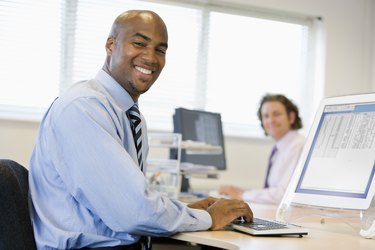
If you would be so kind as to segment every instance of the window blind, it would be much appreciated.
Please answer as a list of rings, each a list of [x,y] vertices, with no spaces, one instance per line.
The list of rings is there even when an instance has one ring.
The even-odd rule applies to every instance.
[[[222,114],[225,135],[254,136],[263,136],[255,113],[261,96],[266,93],[282,93],[293,99],[305,114],[309,114],[312,100],[319,94],[316,87],[310,87],[318,82],[313,80],[316,72],[316,39],[314,20],[310,17],[291,15],[271,10],[255,9],[249,6],[235,6],[229,2],[216,5],[211,1],[172,1],[68,0],[64,1],[50,0],[31,2],[24,0],[0,1],[0,49],[2,57],[0,61],[2,72],[0,76],[0,116],[10,115],[21,117],[26,115],[42,113],[52,100],[75,82],[92,78],[103,65],[105,58],[105,42],[114,18],[123,11],[130,9],[149,9],[158,13],[166,23],[169,34],[169,43],[166,66],[152,88],[140,98],[140,109],[147,119],[149,130],[169,131],[173,130],[172,117],[175,108],[180,107],[218,112]],[[306,115],[303,120],[312,119]]]

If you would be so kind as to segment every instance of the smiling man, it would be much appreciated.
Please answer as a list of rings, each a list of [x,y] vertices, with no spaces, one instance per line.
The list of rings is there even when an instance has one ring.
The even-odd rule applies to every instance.
[[[147,130],[144,119],[138,109],[138,98],[153,85],[164,67],[168,41],[168,35],[165,23],[156,13],[149,11],[133,10],[122,13],[114,22],[105,46],[107,55],[104,65],[93,79],[75,84],[53,103],[42,120],[36,144],[31,157],[29,179],[31,203],[31,216],[38,249],[149,249],[149,236],[163,236],[183,231],[210,230],[220,229],[238,217],[244,216],[249,222],[252,218],[252,212],[247,203],[239,200],[229,200],[209,198],[187,205],[148,189],[144,174],[147,168],[146,161],[148,150]]]
[[[258,117],[265,134],[269,136],[275,142],[269,158],[269,162],[265,180],[264,187],[259,189],[245,190],[239,187],[231,185],[224,185],[219,188],[218,192],[233,198],[242,199],[251,202],[262,203],[279,204],[284,194],[297,163],[305,142],[305,137],[297,131],[302,127],[302,121],[299,115],[298,107],[289,99],[285,96],[280,94],[266,94],[261,100],[258,112]]]

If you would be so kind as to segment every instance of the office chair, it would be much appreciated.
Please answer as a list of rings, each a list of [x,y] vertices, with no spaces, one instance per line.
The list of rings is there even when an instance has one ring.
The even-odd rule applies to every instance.
[[[0,250],[6,250],[10,249],[15,250],[32,250],[36,249],[35,241],[31,221],[29,214],[28,201],[28,170],[16,162],[11,160],[0,159]]]

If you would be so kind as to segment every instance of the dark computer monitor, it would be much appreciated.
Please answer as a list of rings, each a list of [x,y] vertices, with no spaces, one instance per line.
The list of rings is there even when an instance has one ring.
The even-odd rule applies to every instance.
[[[214,166],[219,170],[226,170],[226,164],[223,132],[222,128],[221,115],[218,113],[210,112],[199,110],[193,110],[182,108],[176,108],[173,118],[174,128],[174,133],[181,133],[183,141],[191,140],[192,141],[201,142],[222,147],[222,151],[220,154],[204,153],[200,153],[194,154],[190,153],[185,150],[181,150],[181,162],[187,162],[201,165]],[[183,178],[181,191],[187,191],[189,184],[187,179]],[[171,150],[171,158],[176,158],[175,151]]]

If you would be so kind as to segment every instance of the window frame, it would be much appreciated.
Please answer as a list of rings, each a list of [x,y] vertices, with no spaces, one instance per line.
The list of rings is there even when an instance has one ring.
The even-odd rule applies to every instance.
[[[198,9],[201,11],[200,44],[200,49],[207,53],[208,45],[208,39],[209,15],[210,11],[246,16],[306,25],[309,27],[309,43],[307,53],[308,60],[306,67],[310,69],[305,75],[305,82],[302,88],[303,92],[301,96],[307,96],[299,106],[303,117],[305,128],[311,123],[313,118],[312,114],[323,95],[323,82],[324,84],[323,70],[324,66],[323,61],[324,47],[323,24],[321,18],[277,10],[261,8],[248,5],[222,1],[223,2],[199,0],[191,1],[184,0],[180,1],[176,0],[154,0],[151,2]],[[59,94],[69,87],[67,83],[71,82],[73,77],[73,64],[65,59],[73,56],[75,43],[74,37],[78,2],[80,0],[68,0],[60,4],[62,9],[61,25],[66,28],[61,28],[61,37],[62,41],[61,46]],[[43,108],[21,107],[0,104],[0,119],[20,120],[31,121],[40,121],[48,107]],[[201,109],[205,110],[206,102],[205,98],[207,89],[205,84],[207,77],[206,67],[208,59],[206,53],[198,53],[197,61],[200,61],[196,65],[199,77],[196,83],[195,94],[194,109]],[[239,137],[264,137],[263,132],[258,124],[252,124],[246,127],[232,122],[225,122],[223,125],[225,135]],[[153,128],[148,121],[150,130],[155,130],[160,131],[160,128]],[[205,66],[202,68],[202,61]]]

